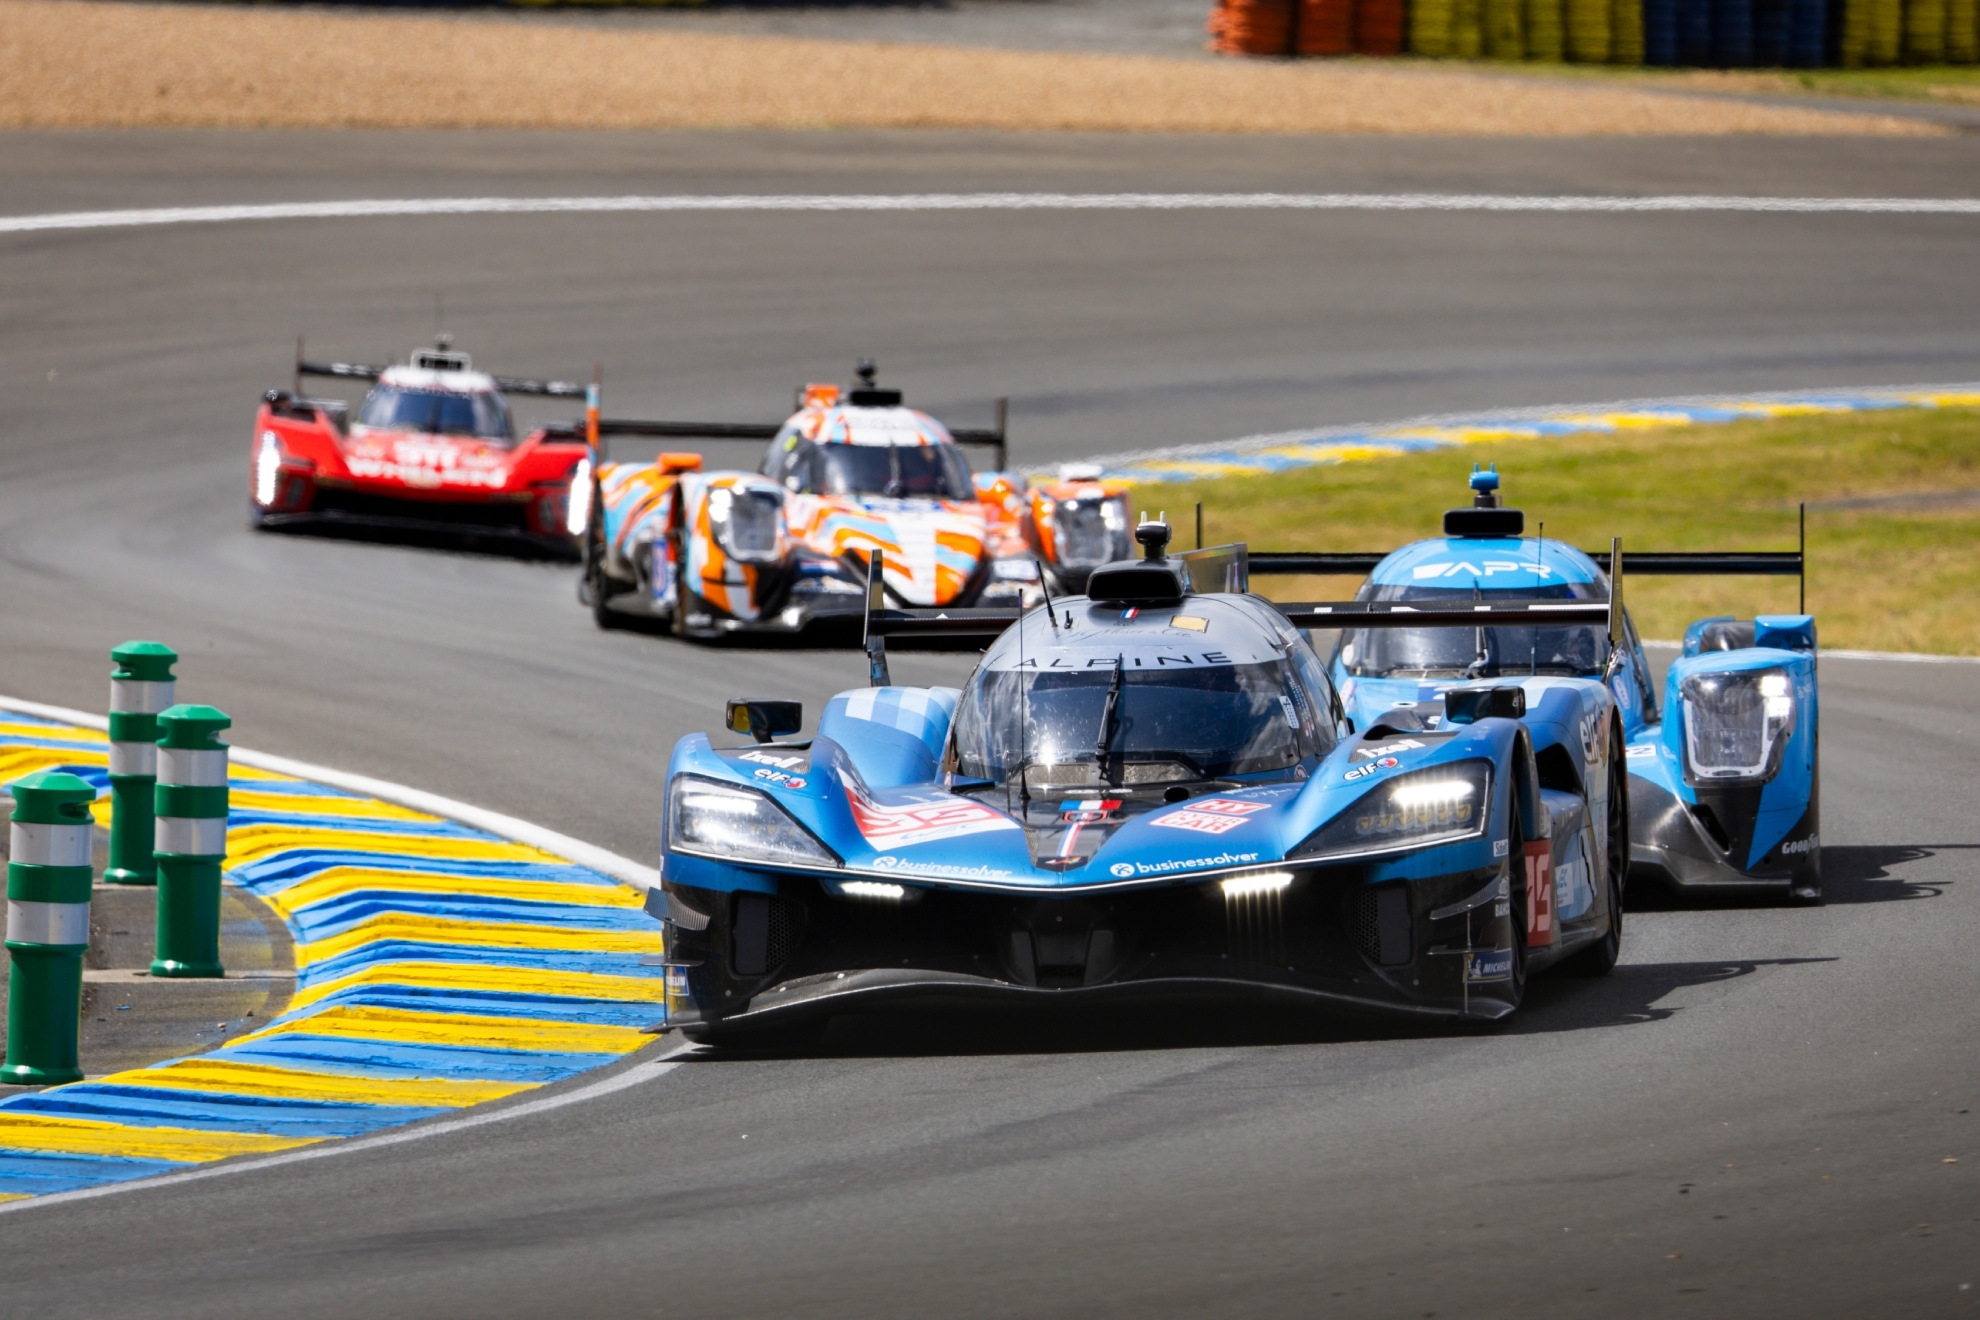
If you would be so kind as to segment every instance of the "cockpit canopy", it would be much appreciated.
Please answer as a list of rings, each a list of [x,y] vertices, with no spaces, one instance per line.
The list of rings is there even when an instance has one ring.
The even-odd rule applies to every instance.
[[[835,401],[810,404],[789,420],[771,445],[760,470],[793,493],[968,501],[977,498],[968,462],[945,428],[931,417],[907,407],[865,407],[839,404]]]
[[[434,435],[467,436],[506,444],[513,440],[513,424],[503,395],[493,389],[468,391],[381,382],[366,395],[356,420],[358,425],[377,430]]]
[[[962,776],[1015,786],[1021,773],[1032,792],[1190,783],[1233,776],[1286,775],[1335,743],[1331,691],[1316,656],[1292,633],[1289,645],[1271,637],[1231,605],[1194,596],[1148,620],[1160,633],[1129,625],[1118,609],[1095,606],[1077,596],[1056,606],[1070,617],[1087,616],[1076,628],[1053,630],[1038,610],[1000,637],[965,687],[953,725],[954,770]],[[1188,630],[1205,622],[1190,613],[1218,615],[1219,648],[1204,648]],[[1186,620],[1179,630],[1165,626],[1172,612]],[[1251,645],[1236,640],[1242,631],[1256,633]]]

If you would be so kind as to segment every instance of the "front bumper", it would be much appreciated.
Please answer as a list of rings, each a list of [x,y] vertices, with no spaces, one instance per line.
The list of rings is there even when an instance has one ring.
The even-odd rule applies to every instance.
[[[1820,894],[1819,803],[1812,794],[1805,813],[1780,846],[1776,845],[1750,869],[1740,864],[1749,854],[1760,789],[1720,793],[1694,807],[1645,776],[1632,775],[1628,780],[1632,876],[1643,875],[1684,891]]]
[[[579,557],[579,542],[568,534],[543,532],[530,525],[531,500],[449,501],[406,498],[318,486],[307,508],[273,512],[251,507],[253,525],[265,529],[380,535],[394,538],[451,542],[487,540],[534,549],[554,557],[573,560]]]
[[[1119,893],[1015,895],[940,889],[913,890],[914,901],[852,900],[831,895],[811,876],[767,876],[776,892],[725,892],[664,883],[671,980],[669,1018],[692,1038],[718,1039],[839,1013],[883,1006],[1080,1006],[1132,1001],[1226,1002],[1433,1020],[1495,1021],[1515,1008],[1509,904],[1487,900],[1457,915],[1432,915],[1499,889],[1500,868],[1369,885],[1358,866],[1296,870],[1294,883],[1281,893],[1228,898],[1215,883],[1182,884]]]

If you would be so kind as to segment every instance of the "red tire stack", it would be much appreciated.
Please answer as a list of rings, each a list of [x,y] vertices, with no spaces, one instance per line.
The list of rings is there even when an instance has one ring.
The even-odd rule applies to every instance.
[[[1391,56],[1401,54],[1405,48],[1405,0],[1216,0],[1208,22],[1212,49],[1224,54],[1327,56],[1354,54]]]

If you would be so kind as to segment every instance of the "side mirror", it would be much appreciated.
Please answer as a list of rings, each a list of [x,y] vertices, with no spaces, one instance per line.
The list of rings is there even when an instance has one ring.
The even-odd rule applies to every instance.
[[[1469,724],[1484,718],[1522,718],[1526,712],[1525,691],[1516,685],[1486,688],[1452,689],[1445,692],[1445,722],[1451,724]]]
[[[731,699],[726,703],[725,726],[735,733],[751,735],[757,743],[767,743],[777,737],[795,733],[802,728],[803,710],[802,703],[797,701],[762,699]]]

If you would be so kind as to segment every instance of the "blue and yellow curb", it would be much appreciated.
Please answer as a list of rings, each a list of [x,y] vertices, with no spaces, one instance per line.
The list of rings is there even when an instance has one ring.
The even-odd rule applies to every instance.
[[[0,1100],[0,1202],[170,1173],[233,1156],[266,1154],[358,1136],[528,1091],[616,1061],[647,1044],[665,1015],[661,928],[632,886],[543,850],[435,815],[236,761],[231,767],[227,879],[258,896],[284,919],[294,939],[298,982],[287,1008],[266,1026],[211,1052]],[[69,771],[103,789],[108,778],[107,736],[86,727],[0,710],[0,784],[43,769]]]
[[[1980,406],[1980,384],[1669,400],[1439,417],[1370,428],[1341,427],[1253,436],[1231,441],[1117,455],[1096,460],[1106,478],[1140,485],[1266,475],[1304,467],[1361,461],[1474,444],[1719,424],[1760,419],[1894,409]]]

